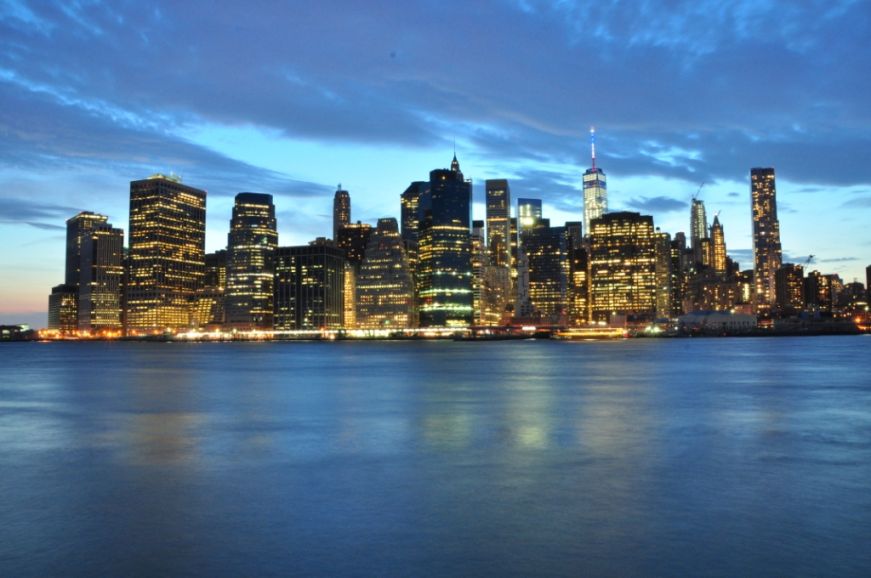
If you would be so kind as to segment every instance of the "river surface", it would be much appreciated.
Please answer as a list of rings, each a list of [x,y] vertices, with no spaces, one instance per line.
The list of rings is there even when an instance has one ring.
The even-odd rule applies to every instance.
[[[871,336],[644,340],[605,342],[384,342],[184,344],[160,343],[0,344],[0,576],[536,576],[870,576],[871,568]]]

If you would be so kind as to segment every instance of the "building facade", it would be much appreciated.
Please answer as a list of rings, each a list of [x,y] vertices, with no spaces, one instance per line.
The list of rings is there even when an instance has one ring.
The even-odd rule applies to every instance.
[[[129,271],[126,289],[126,330],[130,333],[172,331],[189,327],[193,305],[204,276],[206,192],[183,184],[179,177],[158,175],[130,183],[130,208]]]
[[[755,287],[753,299],[754,310],[760,317],[769,314],[775,302],[776,292],[776,272],[781,267],[782,259],[779,225],[777,214],[775,173],[774,168],[752,168],[751,175],[752,230],[754,260],[754,281]]]
[[[273,325],[274,273],[275,252],[278,246],[278,233],[272,195],[246,192],[236,195],[228,236],[227,255],[227,282],[225,294],[225,307],[226,323],[227,327],[246,330],[255,329],[271,329]]]
[[[486,243],[490,258],[490,264],[498,266],[510,266],[511,257],[510,234],[511,236],[510,217],[511,200],[509,184],[506,179],[490,179],[485,182],[486,200],[486,231],[487,239]]]
[[[656,255],[653,217],[630,212],[608,213],[592,221],[592,228],[590,232],[591,304],[592,317],[594,321],[612,321],[615,316],[625,316],[628,320],[641,321],[650,320],[655,317],[656,303]]]
[[[276,250],[275,273],[274,329],[279,330],[304,330],[341,329],[344,325],[343,310],[345,259],[343,251],[331,243],[317,242],[306,246],[280,247]]]
[[[438,327],[467,326],[473,324],[471,249],[470,237],[472,186],[464,178],[455,155],[450,169],[440,169],[431,171],[428,191],[419,200],[419,226],[418,257],[416,277],[419,318],[420,327]]]
[[[335,192],[333,204],[333,239],[338,240],[338,233],[341,228],[351,223],[351,199],[348,191],[342,189],[341,183]]]
[[[414,292],[413,279],[396,220],[392,218],[382,218],[370,237],[356,283],[356,326],[365,329],[409,328],[415,326],[413,296]]]
[[[582,176],[584,217],[583,222],[584,231],[589,235],[592,231],[592,221],[601,217],[607,213],[607,179],[603,170],[596,165],[595,130],[591,129],[590,133],[591,145],[591,168],[587,169]]]

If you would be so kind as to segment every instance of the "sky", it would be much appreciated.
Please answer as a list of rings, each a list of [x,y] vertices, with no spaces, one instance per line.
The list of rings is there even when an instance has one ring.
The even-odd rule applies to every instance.
[[[464,175],[474,181],[474,219],[484,219],[483,184],[489,178],[509,178],[512,196],[540,198],[551,224],[582,220],[581,173],[590,166],[589,128],[596,126],[597,165],[607,173],[609,209],[650,213],[663,232],[689,231],[690,200],[696,193],[706,204],[709,221],[718,213],[731,257],[752,269],[749,173],[751,167],[775,167],[784,260],[803,263],[814,254],[810,268],[864,282],[871,252],[871,41],[871,3],[862,0],[742,1],[699,0],[635,1],[440,0],[204,1],[91,1],[39,2],[0,0],[0,247],[0,322],[45,326],[49,290],[63,281],[66,219],[85,209],[106,214],[112,224],[127,231],[129,183],[158,172],[180,174],[185,184],[208,190],[206,250],[224,248],[234,195],[245,190],[274,194],[281,245],[297,245],[331,233],[332,196],[338,184],[351,192],[353,219],[373,223],[381,216],[399,217],[399,195],[411,181],[428,179],[429,170],[448,167],[455,147]]]

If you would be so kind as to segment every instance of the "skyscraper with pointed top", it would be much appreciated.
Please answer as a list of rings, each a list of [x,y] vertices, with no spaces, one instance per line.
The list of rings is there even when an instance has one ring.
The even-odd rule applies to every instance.
[[[710,230],[711,232],[711,240],[713,256],[712,263],[713,268],[718,275],[725,276],[727,272],[727,254],[723,227],[720,222],[716,213]]]
[[[595,129],[591,128],[590,132],[591,148],[591,168],[586,170],[583,176],[583,192],[584,214],[583,225],[585,234],[589,236],[591,231],[591,221],[602,216],[607,212],[607,180],[604,171],[596,166],[595,133]]]
[[[420,327],[466,326],[471,324],[473,315],[470,232],[471,222],[471,183],[465,180],[459,166],[455,153],[449,169],[431,170],[429,187],[421,196],[419,202],[419,243],[416,280],[419,303]]]
[[[337,242],[339,230],[344,226],[350,224],[351,220],[351,199],[348,191],[343,189],[340,183],[334,195],[333,218],[333,240]]]

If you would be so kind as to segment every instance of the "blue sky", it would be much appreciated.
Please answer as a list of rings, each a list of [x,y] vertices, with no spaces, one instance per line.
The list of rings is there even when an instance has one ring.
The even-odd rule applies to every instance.
[[[718,210],[730,253],[746,268],[751,267],[749,168],[775,166],[784,252],[796,262],[816,254],[815,268],[861,281],[871,258],[871,73],[871,3],[858,1],[553,1],[396,1],[38,2],[0,0],[0,242],[0,321],[44,324],[48,292],[63,278],[64,221],[81,209],[102,212],[126,232],[129,181],[173,170],[188,184],[208,190],[207,250],[225,245],[233,195],[243,190],[274,194],[281,245],[299,244],[330,233],[331,196],[339,182],[352,193],[352,218],[372,222],[383,216],[399,216],[399,195],[409,183],[449,164],[454,142],[464,173],[475,182],[476,218],[483,218],[482,187],[485,178],[510,178],[513,197],[540,197],[551,221],[581,220],[580,175],[589,164],[588,129],[596,125],[598,164],[608,173],[610,209],[645,211],[666,232],[688,231],[690,198],[701,185],[710,220]]]

